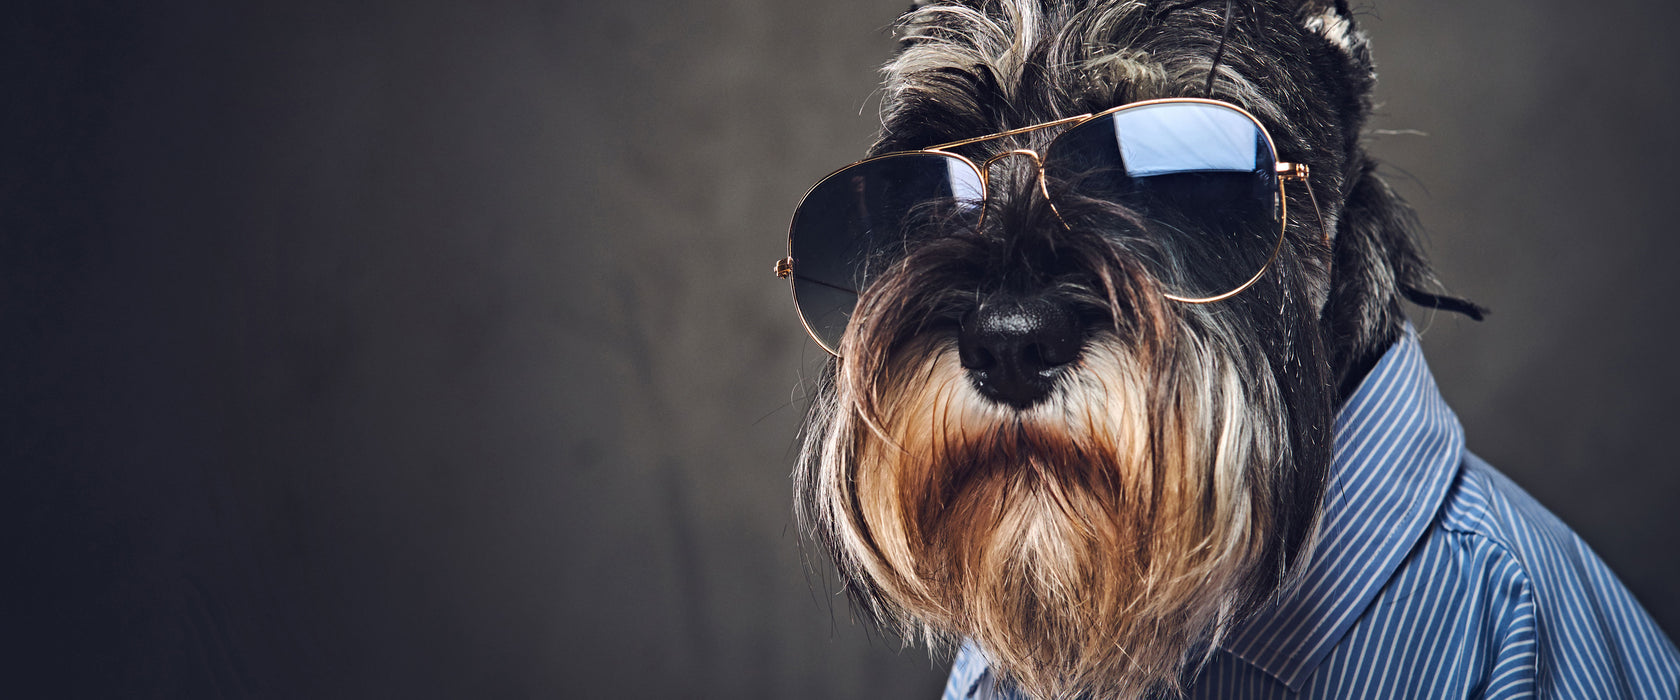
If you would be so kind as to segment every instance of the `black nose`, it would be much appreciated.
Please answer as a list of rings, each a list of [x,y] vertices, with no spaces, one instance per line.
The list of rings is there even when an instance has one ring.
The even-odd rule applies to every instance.
[[[1027,300],[987,303],[964,318],[959,338],[959,357],[977,389],[990,399],[1022,409],[1041,401],[1053,388],[1065,365],[1077,359],[1082,345],[1082,331],[1077,315],[1065,306],[1042,297]]]

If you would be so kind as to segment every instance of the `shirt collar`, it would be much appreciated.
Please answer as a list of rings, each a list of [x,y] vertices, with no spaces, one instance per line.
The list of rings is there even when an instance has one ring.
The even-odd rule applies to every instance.
[[[1336,415],[1331,472],[1313,554],[1298,583],[1291,592],[1236,627],[1221,647],[1296,691],[1361,616],[1432,521],[1458,468],[1464,444],[1463,429],[1436,389],[1413,328],[1408,324],[1403,336],[1374,367]]]

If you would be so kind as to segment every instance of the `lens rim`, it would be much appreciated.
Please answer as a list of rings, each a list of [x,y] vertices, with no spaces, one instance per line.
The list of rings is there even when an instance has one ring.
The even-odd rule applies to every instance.
[[[1084,128],[1096,126],[1099,121],[1133,109],[1174,105],[1196,105],[1217,107],[1241,115],[1253,124],[1265,140],[1277,191],[1277,215],[1278,233],[1268,257],[1247,280],[1229,291],[1209,296],[1190,296],[1174,294],[1163,289],[1162,296],[1181,303],[1204,304],[1231,298],[1257,283],[1271,267],[1281,250],[1288,228],[1288,199],[1275,142],[1269,132],[1256,116],[1236,105],[1223,101],[1201,98],[1164,98],[1131,103],[1095,113],[1073,124],[1050,140],[1040,151],[1043,161],[1051,161],[1053,151],[1058,141]],[[1057,208],[1047,181],[1046,168],[1041,161],[1038,172],[1040,189],[1052,211],[1066,228],[1071,228]]]
[[[795,238],[799,233],[800,217],[805,211],[811,195],[832,180],[856,168],[880,161],[898,158],[934,156],[959,161],[973,172],[980,183],[980,219],[976,226],[984,224],[985,203],[989,198],[989,183],[984,170],[971,159],[956,153],[932,149],[922,149],[910,151],[900,151],[869,157],[834,170],[809,188],[801,198],[791,217],[787,239],[786,274],[795,305],[796,313],[807,333],[820,347],[831,355],[839,357],[839,338],[832,347],[815,329],[799,297],[797,280],[798,274],[798,260],[794,254]],[[854,291],[861,297],[862,288]]]

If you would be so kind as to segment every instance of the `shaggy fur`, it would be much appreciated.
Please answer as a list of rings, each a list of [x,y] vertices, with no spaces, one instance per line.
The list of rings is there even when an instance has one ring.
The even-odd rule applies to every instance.
[[[1424,291],[1434,285],[1407,209],[1379,179],[1359,143],[1374,78],[1365,39],[1342,1],[1252,0],[1202,2],[979,0],[920,6],[901,18],[902,50],[887,67],[882,133],[872,153],[912,150],[1158,97],[1203,97],[1211,72],[1212,95],[1255,114],[1275,139],[1280,160],[1309,164],[1324,226],[1298,182],[1288,186],[1290,223],[1279,255],[1257,284],[1233,298],[1205,305],[1171,302],[1138,261],[1138,240],[1115,232],[1147,224],[1117,204],[1089,199],[1054,215],[1036,192],[1030,160],[1014,157],[995,164],[984,227],[937,226],[909,237],[865,290],[811,410],[796,478],[797,516],[834,559],[854,600],[872,618],[943,653],[972,638],[1011,682],[1036,698],[1135,697],[1177,689],[1235,623],[1283,589],[1308,555],[1328,467],[1332,418],[1342,397],[1402,331],[1401,298],[1454,308],[1474,308]],[[986,398],[958,362],[957,335],[975,309],[1044,297],[1079,314],[1084,348],[1044,401],[1021,408]],[[1040,149],[1060,131],[1052,128],[967,147],[977,161],[1012,148]]]

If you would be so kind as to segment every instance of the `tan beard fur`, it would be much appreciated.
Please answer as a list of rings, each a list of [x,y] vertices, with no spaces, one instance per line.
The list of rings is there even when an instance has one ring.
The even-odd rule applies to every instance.
[[[1046,401],[1020,413],[987,401],[972,388],[950,342],[905,348],[879,367],[864,367],[864,360],[842,360],[832,428],[821,444],[819,518],[831,524],[845,570],[874,584],[876,613],[903,634],[939,645],[970,638],[1023,691],[1036,698],[1131,697],[1178,688],[1183,673],[1201,663],[1243,609],[1270,592],[1252,589],[1273,504],[1254,502],[1268,491],[1252,487],[1281,462],[1281,418],[1250,407],[1277,403],[1251,396],[1224,353],[1181,336],[1169,346],[1177,371],[1159,374],[1149,359],[1109,334],[1093,338],[1058,390]],[[1268,381],[1258,391],[1275,392]]]

